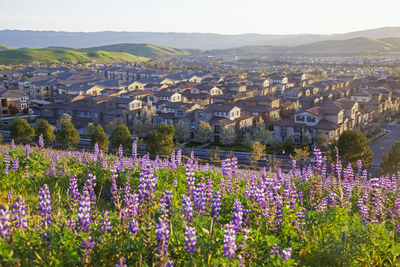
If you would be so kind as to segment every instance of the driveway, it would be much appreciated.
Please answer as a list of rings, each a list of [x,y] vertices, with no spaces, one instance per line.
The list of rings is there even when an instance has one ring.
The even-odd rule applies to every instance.
[[[387,129],[391,131],[391,132],[382,138],[370,144],[371,149],[374,153],[373,166],[376,167],[380,167],[381,162],[383,154],[385,153],[394,145],[395,141],[400,141],[400,125],[396,124],[389,124],[387,128]]]

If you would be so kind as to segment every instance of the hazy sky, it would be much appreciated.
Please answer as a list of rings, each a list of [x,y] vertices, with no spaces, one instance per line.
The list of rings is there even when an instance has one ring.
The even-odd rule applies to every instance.
[[[389,26],[400,26],[400,0],[252,0],[202,0],[198,1],[190,0],[84,0],[0,0],[1,4],[0,13],[0,29],[58,30],[67,31],[142,31],[165,32],[204,32],[234,34],[245,33],[289,34],[298,33],[338,33]]]

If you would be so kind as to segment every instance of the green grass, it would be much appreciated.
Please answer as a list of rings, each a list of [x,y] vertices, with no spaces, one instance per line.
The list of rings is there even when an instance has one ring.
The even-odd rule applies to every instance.
[[[2,51],[11,50],[15,48],[3,45],[0,45],[0,51]]]
[[[80,51],[99,51],[118,52],[122,52],[134,55],[146,57],[172,56],[175,55],[187,55],[188,53],[186,51],[169,47],[149,43],[138,44],[126,43],[121,44],[107,45],[103,46],[86,48],[80,49]]]
[[[147,58],[135,56],[127,53],[121,53],[100,51],[94,52],[85,52],[66,50],[57,50],[29,49],[16,49],[12,50],[0,51],[0,64],[19,64],[42,63],[48,64],[53,63],[101,63],[124,62],[143,62],[148,60]]]

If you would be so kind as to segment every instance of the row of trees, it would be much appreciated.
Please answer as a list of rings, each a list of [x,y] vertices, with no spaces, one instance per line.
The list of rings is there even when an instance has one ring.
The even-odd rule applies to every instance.
[[[38,120],[34,125],[34,127],[31,127],[28,122],[24,119],[17,117],[12,122],[10,125],[10,137],[17,143],[23,143],[21,144],[29,143],[36,135],[36,141],[41,135],[45,144],[48,145],[52,143],[56,140],[61,146],[66,147],[75,145],[80,141],[80,137],[77,131],[72,123],[66,117],[62,117],[62,118],[59,122],[59,129],[55,134],[54,127],[45,120]]]

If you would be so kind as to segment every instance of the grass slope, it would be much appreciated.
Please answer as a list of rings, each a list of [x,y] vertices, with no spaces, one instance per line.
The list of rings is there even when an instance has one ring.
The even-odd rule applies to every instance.
[[[396,46],[377,39],[369,38],[352,38],[354,39],[342,40],[331,40],[318,42],[299,46],[294,47],[289,49],[290,50],[307,52],[312,51],[319,51],[340,53],[353,52],[382,52],[389,51],[397,49]]]
[[[60,62],[69,63],[101,63],[124,62],[140,62],[147,61],[147,58],[135,56],[127,53],[118,53],[101,51],[93,52],[86,52],[66,50],[53,50],[31,49],[16,49],[12,50],[0,51],[0,64],[18,64],[41,63],[49,64],[50,63],[62,63]]]
[[[93,47],[88,48],[80,49],[80,51],[98,51],[119,52],[123,52],[138,56],[149,57],[169,56],[178,55],[185,55],[189,54],[188,52],[183,50],[154,44],[149,43],[139,44],[125,43],[120,44],[108,45],[103,46]]]
[[[3,45],[0,45],[0,51],[2,51],[11,50],[15,48]]]
[[[227,49],[207,51],[214,54],[240,55],[247,56],[261,56],[265,54],[277,52],[282,53],[298,53],[303,54],[312,53],[335,54],[356,54],[380,52],[400,51],[400,38],[390,38],[376,39],[359,37],[361,38],[355,38],[344,40],[332,40],[322,41],[296,46],[289,47],[279,46],[246,46]]]

